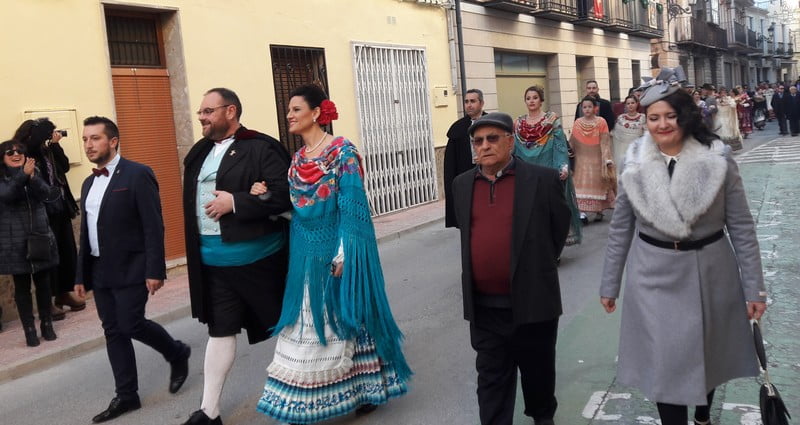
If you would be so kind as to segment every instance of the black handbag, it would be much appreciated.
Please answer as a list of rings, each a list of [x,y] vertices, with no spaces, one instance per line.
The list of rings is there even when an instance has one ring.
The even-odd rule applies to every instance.
[[[28,235],[27,242],[27,254],[26,258],[30,261],[38,261],[50,259],[50,236],[47,234],[32,233]]]
[[[30,261],[40,261],[50,259],[50,243],[51,243],[49,234],[45,234],[34,232],[33,227],[34,224],[32,214],[33,206],[30,201],[26,188],[25,190],[28,207],[30,228],[27,238],[27,246],[26,259]]]
[[[771,383],[767,369],[766,353],[763,343],[763,338],[757,321],[753,321],[753,331],[756,350],[759,362],[763,371],[764,381],[760,388],[759,395],[759,402],[762,421],[763,425],[789,425],[789,420],[791,417],[776,387]]]

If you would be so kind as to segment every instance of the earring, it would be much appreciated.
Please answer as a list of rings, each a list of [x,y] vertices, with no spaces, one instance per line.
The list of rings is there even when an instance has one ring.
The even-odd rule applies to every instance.
[[[316,119],[316,118],[312,118],[312,120],[315,124],[317,120]]]

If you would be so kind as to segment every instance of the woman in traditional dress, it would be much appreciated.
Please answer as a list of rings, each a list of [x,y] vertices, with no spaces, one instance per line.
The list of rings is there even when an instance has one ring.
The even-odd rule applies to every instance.
[[[560,179],[564,182],[565,196],[572,215],[570,231],[567,237],[566,245],[580,244],[582,238],[580,212],[577,207],[577,203],[574,186],[570,172],[568,148],[566,139],[559,118],[554,112],[541,110],[545,100],[543,88],[536,86],[530,86],[525,93],[525,103],[529,113],[521,116],[515,121],[515,152],[516,156],[530,163],[558,170]]]
[[[268,369],[268,378],[257,406],[259,411],[278,420],[295,424],[308,424],[354,412],[367,413],[392,398],[406,394],[411,371],[401,351],[402,335],[392,316],[384,288],[384,280],[364,186],[361,159],[354,145],[346,139],[328,134],[322,127],[338,117],[335,106],[318,86],[306,85],[291,92],[288,115],[290,133],[302,136],[305,146],[295,154],[289,172],[290,196],[294,207],[291,222],[289,271],[281,316],[274,331],[278,336],[274,358]],[[261,181],[252,186],[251,194],[268,196],[268,189]]]
[[[737,117],[739,121],[739,130],[743,137],[746,138],[753,132],[753,103],[746,91],[741,88],[741,86],[738,86],[732,90],[733,97],[736,103]]]
[[[698,91],[694,91],[692,94],[693,101],[700,111],[704,124],[710,129],[713,124],[712,114],[710,109],[706,102],[702,98],[702,94]]]
[[[753,103],[753,126],[759,130],[763,130],[766,124],[768,115],[768,108],[766,95],[763,86],[758,86],[752,99]]]
[[[596,99],[588,96],[581,101],[581,108],[583,116],[575,121],[569,142],[575,156],[575,169],[574,180],[578,207],[581,212],[581,219],[584,223],[588,223],[587,213],[595,213],[594,221],[601,221],[603,217],[603,210],[613,208],[616,185],[616,179],[609,130],[604,118],[595,116]]]
[[[630,95],[624,99],[625,107],[625,113],[618,116],[616,122],[613,132],[613,157],[614,163],[617,168],[617,172],[621,172],[624,156],[630,144],[636,139],[640,137],[646,132],[645,115],[639,112],[640,105],[638,100],[634,95]]]
[[[742,149],[742,137],[739,128],[739,121],[737,116],[736,101],[729,95],[725,87],[720,87],[717,102],[717,113],[714,119],[714,125],[713,130],[725,144],[730,145],[733,150],[738,150]]]
[[[681,90],[677,78],[671,78],[666,67],[641,99],[647,110],[649,134],[636,141],[627,153],[614,212],[610,226],[600,293],[601,303],[608,313],[614,312],[625,274],[625,296],[623,300],[617,372],[618,383],[638,388],[647,399],[656,402],[662,425],[687,425],[689,404],[695,406],[694,424],[709,424],[709,412],[715,388],[734,378],[758,375],[758,366],[748,318],[759,319],[766,309],[766,297],[758,239],[738,167],[729,150],[702,122],[699,111],[688,94]]]

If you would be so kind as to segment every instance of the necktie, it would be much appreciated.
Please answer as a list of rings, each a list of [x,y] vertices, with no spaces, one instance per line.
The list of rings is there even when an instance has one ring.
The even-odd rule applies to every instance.
[[[673,158],[671,158],[669,163],[668,166],[668,173],[671,179],[674,169],[676,162],[677,161]]]
[[[93,167],[92,172],[96,178],[102,175],[104,176],[108,176],[109,174],[108,169],[104,167],[99,169],[94,168]]]

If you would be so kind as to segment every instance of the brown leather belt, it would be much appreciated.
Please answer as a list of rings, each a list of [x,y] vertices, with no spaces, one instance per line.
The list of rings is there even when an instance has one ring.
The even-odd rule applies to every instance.
[[[701,239],[688,241],[662,241],[640,232],[638,234],[640,239],[650,244],[661,248],[672,249],[679,251],[683,251],[698,250],[724,237],[725,234],[723,230],[720,230],[711,235]]]

